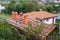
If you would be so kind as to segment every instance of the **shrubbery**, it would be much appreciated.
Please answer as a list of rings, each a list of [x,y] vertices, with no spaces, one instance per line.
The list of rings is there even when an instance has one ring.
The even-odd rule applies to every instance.
[[[53,12],[53,5],[47,5],[46,8],[48,12]]]
[[[23,35],[19,33],[21,32],[17,31],[19,30],[15,28],[6,22],[4,18],[0,18],[0,40],[26,40],[26,37]]]
[[[25,28],[25,33],[26,31],[25,37],[26,35],[27,40],[41,40],[41,37],[39,35],[42,31],[44,28],[44,23],[40,22],[42,23],[40,25],[36,24],[33,28],[30,22],[28,23],[28,27]],[[37,28],[37,26],[38,26],[38,27]]]
[[[58,3],[50,2],[49,5],[53,5],[53,10],[57,12],[55,13],[60,13],[60,3]],[[56,5],[57,5],[57,6],[56,7]]]
[[[39,10],[38,2],[37,2],[33,0],[28,1],[30,0],[22,0],[18,2],[16,0],[12,0],[8,6],[7,5],[6,9],[8,12],[15,11],[19,12],[17,13],[21,12],[25,12],[23,13],[28,12],[29,12],[37,10]]]
[[[17,29],[13,26],[7,23],[6,20],[7,18],[6,17],[10,18],[8,16],[4,14],[5,15],[2,14],[0,18],[0,40],[32,40],[32,39],[36,40],[40,40],[40,39],[39,35],[44,28],[44,24],[43,23],[40,25],[36,24],[36,26],[39,26],[35,29],[36,28],[32,28],[32,26],[30,22],[28,23],[28,27],[25,28],[25,31],[22,31]]]
[[[45,11],[47,11],[46,6],[44,4],[40,3],[39,4],[39,8]]]
[[[6,7],[6,11],[7,13],[11,13],[11,11],[17,11],[18,13],[23,12],[24,13],[34,11],[39,11],[39,9],[41,9],[45,11],[52,12],[53,12],[54,8],[54,5],[51,5],[47,6],[41,3],[39,3],[35,0],[18,0],[20,1],[15,0],[11,0],[11,1]],[[50,4],[51,4],[51,3],[50,2]]]
[[[60,10],[59,6],[60,8],[60,4],[58,4],[51,2],[47,5],[40,3],[39,3],[35,0],[18,0],[20,1],[15,0],[11,0],[9,4],[6,5],[6,9],[5,12],[7,13],[11,13],[11,11],[17,11],[18,13],[22,12],[26,13],[27,12],[35,11],[39,11],[39,9],[41,9],[45,11],[52,12],[57,10],[57,12],[60,12]],[[59,5],[58,7],[54,6],[56,5]]]

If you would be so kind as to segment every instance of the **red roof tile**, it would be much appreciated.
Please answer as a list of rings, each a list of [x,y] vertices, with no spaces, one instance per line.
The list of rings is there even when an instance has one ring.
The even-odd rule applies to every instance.
[[[44,38],[44,37],[48,36],[49,33],[50,35],[51,31],[53,31],[55,28],[55,26],[51,25],[45,25],[45,27],[43,31],[41,32],[40,36]]]
[[[48,34],[52,33],[50,32],[54,30],[55,26],[51,25],[47,25],[47,23],[44,27],[44,28],[40,34],[39,35],[43,38],[47,36],[48,36]],[[28,25],[26,25],[22,23],[18,24],[12,19],[8,19],[7,22],[12,25],[21,30],[25,30],[23,29]],[[38,24],[36,22],[32,22],[34,26],[31,27],[36,28],[38,27],[36,25]]]
[[[33,18],[38,18],[42,20],[46,18],[54,17],[58,15],[54,14],[44,11],[37,11],[33,12],[26,13],[26,16],[27,14],[30,18],[35,19]]]

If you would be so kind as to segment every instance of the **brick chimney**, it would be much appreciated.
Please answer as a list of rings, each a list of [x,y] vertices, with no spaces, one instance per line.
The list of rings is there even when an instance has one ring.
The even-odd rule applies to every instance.
[[[15,13],[16,12],[12,11],[12,19],[14,19]]]
[[[23,20],[24,18],[24,16],[21,11],[20,16],[20,20]]]
[[[24,17],[24,24],[28,24],[28,15],[27,15],[25,16]]]
[[[14,15],[16,21],[17,19],[18,21],[18,12],[15,12],[15,17]]]

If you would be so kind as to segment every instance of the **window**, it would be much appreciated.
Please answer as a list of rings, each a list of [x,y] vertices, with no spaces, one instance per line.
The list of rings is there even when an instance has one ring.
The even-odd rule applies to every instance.
[[[46,21],[49,21],[49,19],[46,19]]]

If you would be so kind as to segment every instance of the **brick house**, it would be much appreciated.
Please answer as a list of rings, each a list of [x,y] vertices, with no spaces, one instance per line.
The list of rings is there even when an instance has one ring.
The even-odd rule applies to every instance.
[[[19,16],[17,12],[12,12],[12,18],[7,19],[7,22],[12,25],[16,27],[17,29],[24,30],[24,28],[28,23],[29,20],[32,24],[33,29],[35,25],[39,23],[39,25],[42,21],[45,25],[43,31],[38,35],[42,37],[40,38],[43,38],[43,40],[47,40],[47,36],[55,29],[55,26],[52,24],[55,24],[56,18],[54,18],[58,15],[54,14],[44,11],[41,10],[39,11],[30,12],[23,14],[21,12]],[[36,24],[36,22],[37,22],[37,23]],[[20,26],[19,27],[19,25],[20,25]]]
[[[46,24],[55,24],[56,19],[56,15],[54,14],[49,13],[45,11],[37,11],[39,12],[34,12],[26,13],[26,16],[27,14],[29,18],[30,16],[30,19],[41,22],[41,21],[45,23]]]

